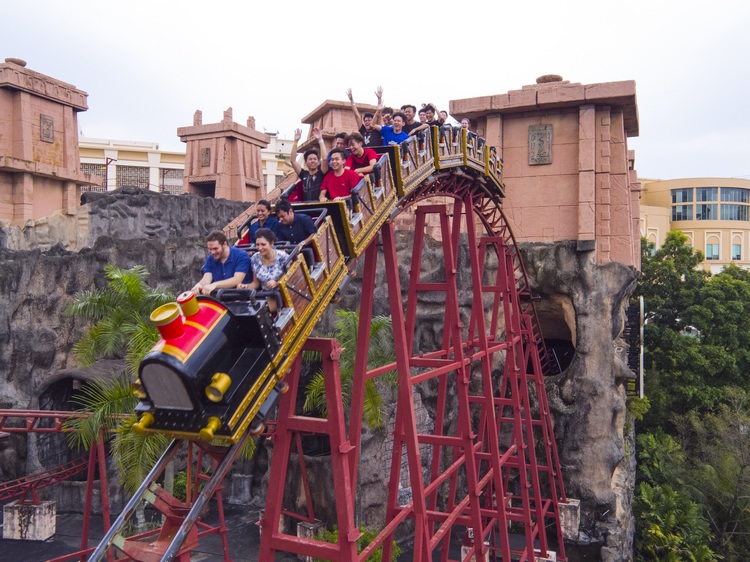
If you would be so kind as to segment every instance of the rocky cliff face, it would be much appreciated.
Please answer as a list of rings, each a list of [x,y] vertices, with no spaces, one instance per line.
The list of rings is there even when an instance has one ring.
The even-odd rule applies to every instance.
[[[524,260],[533,291],[542,296],[541,317],[554,316],[554,307],[568,325],[575,344],[573,360],[562,374],[547,381],[548,396],[555,423],[555,431],[568,497],[581,499],[581,528],[583,541],[602,542],[601,560],[614,562],[631,560],[634,525],[631,506],[635,474],[635,463],[632,430],[628,430],[625,389],[626,380],[634,376],[627,365],[627,345],[622,336],[628,299],[635,287],[638,272],[619,263],[595,264],[593,252],[577,253],[574,243],[522,245]]]
[[[108,374],[116,366],[106,362],[91,370],[79,369],[72,357],[71,348],[86,326],[62,315],[62,311],[76,291],[105,286],[104,265],[115,264],[123,268],[142,263],[151,271],[151,283],[168,285],[177,292],[194,284],[206,253],[203,238],[208,231],[226,224],[245,209],[243,204],[185,195],[176,197],[135,190],[89,196],[75,217],[58,218],[54,229],[47,223],[22,229],[0,229],[0,285],[0,408],[60,408],[61,382]],[[627,445],[624,383],[631,374],[625,362],[627,348],[621,337],[623,311],[636,280],[636,271],[616,263],[597,265],[591,253],[576,253],[575,244],[526,244],[521,246],[533,291],[542,297],[539,308],[543,327],[558,337],[568,337],[575,349],[570,364],[561,375],[546,380],[568,497],[581,499],[584,538],[601,544],[601,560],[629,561],[633,531],[631,505],[634,471],[633,447]],[[359,498],[362,523],[371,526],[382,525],[390,454],[388,431],[372,431],[364,435]],[[9,479],[44,466],[45,448],[32,440],[0,448],[0,479]],[[423,350],[439,347],[442,335],[443,299],[421,296],[418,341]],[[266,497],[261,475],[267,470],[269,450],[264,449],[254,461],[238,465],[253,477],[241,476],[243,501],[260,502]],[[417,387],[417,416],[424,429],[434,424],[435,389],[428,384]],[[423,267],[425,278],[443,278],[441,244],[429,240]],[[400,232],[397,239],[402,283],[407,286],[412,233]],[[375,314],[389,314],[388,288],[382,279],[376,290]],[[356,308],[360,297],[357,278],[347,287],[341,307]],[[468,312],[472,299],[469,287],[460,293],[461,307]],[[320,333],[331,331],[333,310],[326,312]],[[469,271],[467,256],[459,255],[461,275]],[[51,244],[57,234],[65,241],[61,245]],[[331,497],[320,497],[324,505],[330,505]],[[313,488],[325,495],[326,485]],[[384,279],[384,267],[377,268]]]
[[[177,293],[193,285],[200,275],[200,268],[206,255],[204,237],[212,229],[221,228],[246,208],[242,203],[187,196],[170,196],[132,188],[126,188],[106,194],[88,194],[75,215],[55,218],[68,226],[50,230],[43,220],[41,228],[0,228],[0,241],[5,241],[6,247],[0,250],[0,408],[31,409],[63,409],[70,390],[70,381],[109,375],[117,366],[105,361],[91,369],[80,369],[70,351],[87,326],[81,321],[64,316],[63,311],[77,291],[105,287],[104,267],[110,263],[125,268],[140,264],[146,266],[151,273],[150,284],[169,286]],[[9,462],[0,462],[0,476],[18,474],[18,465],[26,456],[26,448],[12,447],[16,454],[5,452]],[[32,444],[29,449],[27,472],[33,472],[57,460],[44,461],[45,456],[57,457],[54,451],[38,451]],[[76,236],[64,240],[74,251],[64,248],[62,243],[50,245],[54,232],[77,232]],[[25,249],[39,244],[43,248]]]

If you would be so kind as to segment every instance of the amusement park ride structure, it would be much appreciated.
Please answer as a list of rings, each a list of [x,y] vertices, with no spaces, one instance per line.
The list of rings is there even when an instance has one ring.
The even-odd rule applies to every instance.
[[[382,545],[384,560],[390,560],[393,541],[405,521],[413,531],[413,561],[450,560],[451,540],[464,536],[461,560],[566,560],[560,511],[567,505],[543,377],[557,372],[546,351],[519,252],[503,214],[502,162],[480,137],[461,129],[434,127],[423,139],[413,138],[399,146],[382,147],[375,175],[360,181],[352,214],[342,202],[294,204],[295,212],[309,213],[318,223],[312,264],[294,252],[280,284],[283,306],[275,319],[269,315],[263,296],[230,290],[213,298],[182,295],[174,306],[153,312],[163,338],[142,364],[135,388],[141,400],[136,431],[165,433],[175,439],[88,560],[188,560],[200,534],[193,527],[250,434],[267,429],[275,441],[265,514],[261,520],[260,560],[271,561],[280,552],[344,562],[365,560]],[[366,382],[396,370],[398,384],[385,520],[379,535],[359,554],[356,500]],[[329,437],[338,533],[336,544],[291,535],[280,530],[281,517],[314,524],[316,512],[308,489],[306,514],[284,509],[284,490],[291,455],[296,449],[304,487],[308,485],[300,435],[312,433]],[[347,432],[337,361],[341,349],[335,340],[310,337],[311,331],[363,258],[357,347]],[[211,455],[214,469],[198,493],[184,503],[168,498],[156,483],[165,465],[184,441]],[[393,364],[368,369],[369,342],[380,251],[384,263],[396,358]],[[328,416],[319,419],[298,414],[295,407],[303,349],[322,353]],[[139,542],[120,536],[121,527],[142,499],[170,505],[173,514],[155,542]],[[424,350],[417,338],[420,300],[433,294],[445,306],[440,346]],[[393,219],[407,209],[414,212],[414,233],[407,287],[401,285]],[[422,279],[426,224],[438,225],[443,254],[443,279]],[[433,428],[418,430],[414,396],[420,384],[438,388]],[[408,480],[412,500],[400,503],[399,484]],[[468,254],[469,272],[459,272],[459,253]],[[471,287],[471,306],[460,299],[459,288]],[[523,534],[523,544],[511,546],[510,534]],[[267,420],[278,403],[277,421]]]

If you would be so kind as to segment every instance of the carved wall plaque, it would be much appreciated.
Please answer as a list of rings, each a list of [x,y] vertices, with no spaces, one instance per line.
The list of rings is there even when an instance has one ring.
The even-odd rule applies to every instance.
[[[529,126],[528,155],[528,164],[533,165],[552,164],[552,124],[547,125],[533,125]]]
[[[201,167],[206,167],[210,166],[210,148],[202,148],[201,151]]]
[[[54,121],[53,117],[41,114],[40,119],[40,140],[44,142],[53,143],[54,141]]]

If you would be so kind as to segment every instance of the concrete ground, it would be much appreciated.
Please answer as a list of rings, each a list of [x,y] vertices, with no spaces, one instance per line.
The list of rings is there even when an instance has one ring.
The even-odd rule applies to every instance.
[[[78,551],[80,547],[81,533],[84,519],[82,515],[75,514],[57,513],[56,534],[45,542],[0,539],[0,562],[41,562]],[[228,529],[227,533],[229,553],[233,562],[258,562],[260,541],[259,528],[256,524],[259,517],[257,509],[241,506],[225,505],[225,519]],[[209,535],[200,539],[199,546],[192,553],[191,562],[219,562],[223,560],[222,542],[218,535]],[[90,534],[89,547],[95,547],[103,534],[102,516],[96,515],[90,518]],[[297,557],[289,554],[278,554],[274,562],[288,562],[297,561]],[[205,521],[210,524],[217,524],[217,513],[213,509]],[[404,562],[412,560],[408,549],[402,547],[403,552],[400,561]]]
[[[0,539],[0,562],[40,562],[75,552],[80,549],[81,532],[84,519],[82,515],[58,513],[56,533],[53,537],[43,542]],[[225,509],[229,553],[233,562],[258,562],[259,541],[258,511],[245,507],[228,505]],[[223,560],[222,542],[218,535],[209,535],[200,539],[198,548],[194,550],[191,558],[192,562],[210,562]],[[91,516],[91,525],[89,547],[95,547],[103,534],[103,526],[101,516]],[[276,561],[291,561],[297,558],[290,555],[280,555]],[[210,524],[217,523],[215,512],[211,513],[205,521]]]

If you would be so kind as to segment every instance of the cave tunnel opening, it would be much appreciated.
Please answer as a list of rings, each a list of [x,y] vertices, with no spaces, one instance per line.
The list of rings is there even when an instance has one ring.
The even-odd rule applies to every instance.
[[[72,377],[66,377],[53,382],[39,397],[39,409],[47,411],[72,411],[82,409],[79,401],[81,394],[81,387],[85,382]],[[84,454],[84,450],[78,450],[69,446],[68,440],[69,434],[61,432],[36,434],[37,452],[37,457],[40,464],[46,469],[51,469],[77,458]],[[40,425],[52,427],[55,420],[41,420]],[[73,479],[86,479],[84,474]]]
[[[542,333],[550,359],[557,367],[553,372],[564,372],[569,366],[574,358],[576,347],[575,335],[576,331],[576,324],[575,311],[571,299],[563,295],[554,295],[550,298],[545,297],[540,301],[536,303],[536,307]]]

